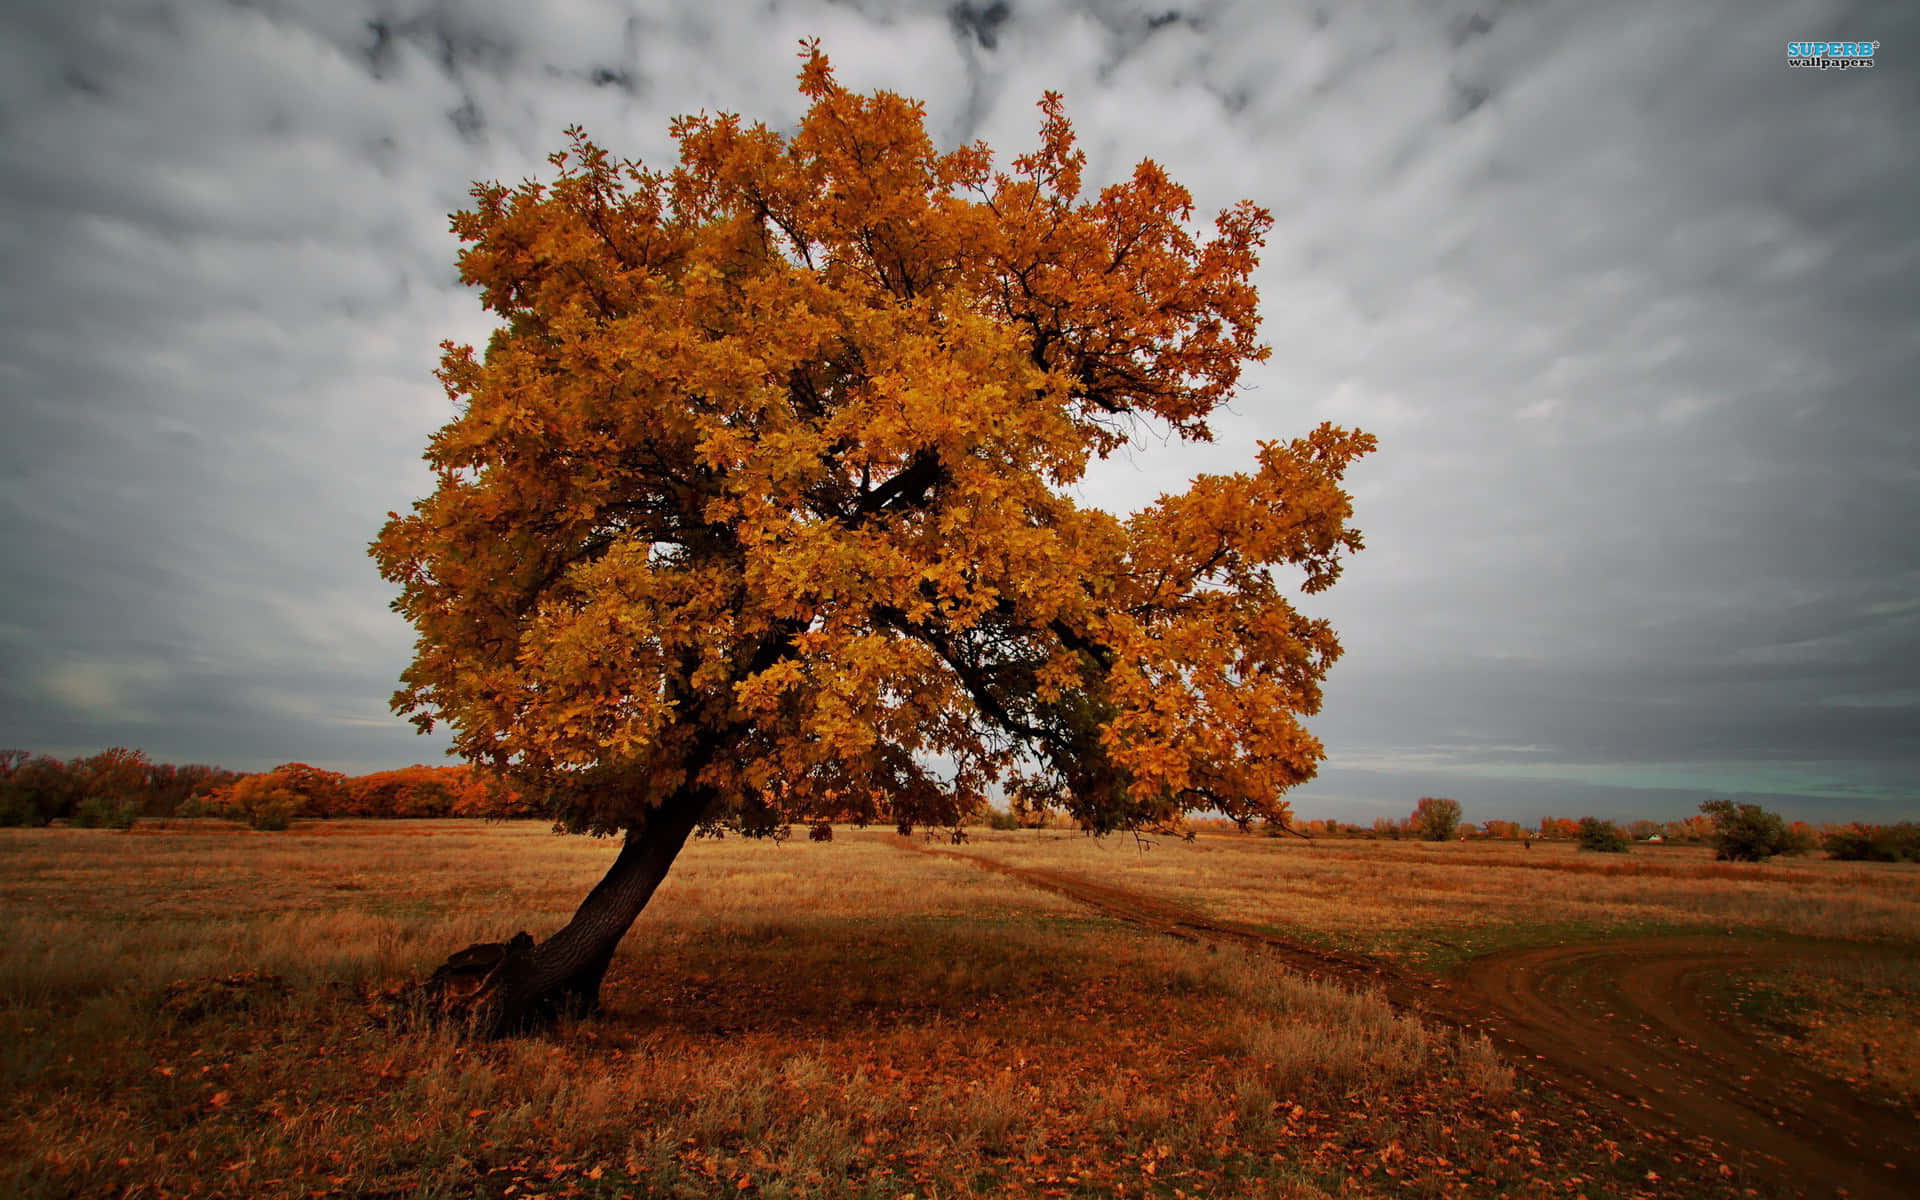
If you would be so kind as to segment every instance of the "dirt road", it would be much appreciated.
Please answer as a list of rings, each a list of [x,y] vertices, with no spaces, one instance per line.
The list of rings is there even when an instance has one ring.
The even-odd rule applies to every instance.
[[[1855,944],[1697,937],[1617,940],[1526,949],[1476,958],[1446,977],[1426,976],[1386,962],[1305,945],[1257,928],[1208,916],[1171,901],[1064,872],[1018,867],[986,856],[898,841],[906,848],[963,861],[1065,896],[1112,917],[1188,939],[1247,942],[1311,976],[1380,990],[1398,1007],[1486,1034],[1530,1071],[1637,1128],[1660,1127],[1741,1167],[1749,1178],[1777,1183],[1805,1197],[1900,1200],[1920,1197],[1920,1122],[1906,1109],[1880,1103],[1759,1042],[1716,1002],[1716,983],[1731,971],[1883,955],[1891,951]]]

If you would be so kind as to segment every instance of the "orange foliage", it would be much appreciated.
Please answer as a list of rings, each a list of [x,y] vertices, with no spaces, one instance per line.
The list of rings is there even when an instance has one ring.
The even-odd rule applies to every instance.
[[[374,773],[346,780],[346,815],[366,817],[506,817],[527,815],[527,808],[516,793],[469,766],[430,767],[417,764],[407,768]]]
[[[1458,829],[1463,807],[1454,799],[1442,797],[1421,797],[1406,822],[1406,829],[1427,840],[1444,841],[1454,836]]]
[[[300,763],[289,763],[268,772],[243,776],[208,793],[207,808],[214,813],[257,822],[261,813],[320,818],[461,817],[511,818],[531,815],[531,809],[517,793],[470,766],[429,767],[422,765],[352,777]]]
[[[1696,841],[1704,841],[1712,837],[1715,831],[1715,826],[1711,818],[1703,814],[1696,814],[1674,822],[1669,822],[1666,827],[1666,836],[1673,840]]]
[[[998,172],[985,144],[936,153],[914,100],[843,90],[817,47],[808,47],[800,86],[812,106],[791,136],[728,114],[677,119],[679,165],[666,173],[614,159],[575,128],[552,183],[475,186],[473,208],[454,215],[462,277],[502,321],[484,350],[446,343],[439,376],[460,411],[428,444],[438,490],[385,525],[371,550],[419,638],[394,706],[425,729],[446,722],[461,755],[513,773],[568,828],[606,832],[632,827],[670,796],[699,791],[711,820],[761,830],[826,817],[948,824],[981,807],[998,784],[1023,812],[1066,811],[1091,829],[1175,827],[1184,811],[1211,809],[1242,821],[1287,820],[1283,790],[1314,775],[1324,751],[1297,719],[1314,713],[1340,645],[1329,622],[1304,617],[1281,592],[1271,567],[1296,567],[1303,592],[1325,590],[1361,543],[1341,477],[1375,439],[1325,423],[1297,440],[1259,442],[1246,472],[1203,476],[1124,519],[1077,503],[1071,491],[1093,458],[1164,433],[1202,441],[1247,364],[1265,359],[1252,276],[1271,215],[1244,201],[1217,215],[1210,237],[1191,231],[1192,196],[1151,161],[1090,197],[1060,96],[1044,97],[1039,147]]]
[[[206,808],[216,814],[247,820],[250,824],[282,826],[296,816],[326,817],[341,814],[345,796],[344,775],[297,762],[281,765],[268,772],[245,775],[212,789],[206,796]]]

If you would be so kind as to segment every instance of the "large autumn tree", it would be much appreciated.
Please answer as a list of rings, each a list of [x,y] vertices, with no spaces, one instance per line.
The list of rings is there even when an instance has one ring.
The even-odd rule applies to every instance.
[[[437,490],[384,527],[372,551],[419,639],[394,704],[424,730],[445,722],[459,754],[507,774],[567,830],[622,836],[614,864],[561,931],[449,961],[487,969],[469,1014],[484,1033],[592,1007],[613,952],[694,829],[706,823],[762,833],[808,818],[951,824],[998,787],[1027,806],[1063,808],[1093,831],[1167,826],[1191,809],[1285,822],[1284,790],[1313,775],[1323,749],[1301,726],[1340,647],[1329,623],[1301,615],[1283,594],[1272,568],[1298,567],[1306,593],[1328,588],[1359,541],[1341,474],[1374,439],[1325,424],[1297,441],[1259,443],[1244,473],[1203,476],[1124,519],[1076,502],[1070,491],[1090,464],[1143,437],[1210,440],[1208,418],[1232,396],[1243,365],[1263,359],[1252,275],[1270,214],[1242,201],[1195,236],[1190,195],[1150,161],[1096,196],[1082,196],[1083,162],[1058,95],[1045,96],[1039,147],[998,172],[982,143],[936,153],[914,100],[843,89],[816,45],[804,46],[800,88],[812,105],[791,137],[728,114],[676,120],[679,166],[665,173],[613,158],[575,129],[552,182],[475,186],[473,208],[454,215],[463,278],[501,322],[483,353],[447,343],[439,375],[458,413],[428,444]]]

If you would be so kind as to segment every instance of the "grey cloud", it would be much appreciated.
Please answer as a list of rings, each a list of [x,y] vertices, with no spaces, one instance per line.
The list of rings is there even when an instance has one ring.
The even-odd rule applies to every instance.
[[[947,10],[956,30],[962,37],[971,38],[983,49],[991,51],[998,48],[1000,32],[1012,14],[1012,6],[1004,0],[997,0],[979,5],[964,0]]]
[[[441,744],[380,716],[410,643],[363,551],[382,519],[429,485],[416,456],[447,407],[431,372],[439,339],[484,343],[488,324],[455,280],[447,218],[474,180],[535,176],[575,121],[618,154],[669,162],[671,115],[724,108],[786,129],[803,109],[792,85],[798,39],[820,35],[846,83],[921,97],[943,143],[985,138],[1004,161],[1032,144],[1041,92],[1063,90],[1097,188],[1151,155],[1194,192],[1201,217],[1246,196],[1277,216],[1259,279],[1273,362],[1251,373],[1210,447],[1148,441],[1094,473],[1081,494],[1121,511],[1200,472],[1244,468],[1257,438],[1295,436],[1324,418],[1376,430],[1383,448],[1352,475],[1368,547],[1335,590],[1301,604],[1335,620],[1349,649],[1314,725],[1332,759],[1298,804],[1409,805],[1457,778],[1523,806],[1532,769],[1573,808],[1657,801],[1677,816],[1713,787],[1881,813],[1920,787],[1912,702],[1920,687],[1920,477],[1912,403],[1920,373],[1920,181],[1911,140],[1920,94],[1890,54],[1920,41],[1920,11],[1817,3],[1308,5],[1054,0],[564,6],[283,0],[178,7],[40,2],[9,5],[0,62],[0,270],[33,284],[0,297],[0,555],[0,743],[82,749],[133,740],[160,754],[265,766],[291,757],[374,766],[435,757]],[[1883,39],[1888,65],[1843,76],[1786,69],[1783,42],[1832,30]],[[1652,764],[1686,767],[1684,787],[1608,789]]]

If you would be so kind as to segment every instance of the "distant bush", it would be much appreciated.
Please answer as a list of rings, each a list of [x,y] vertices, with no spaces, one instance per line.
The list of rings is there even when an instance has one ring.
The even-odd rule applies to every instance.
[[[834,831],[832,825],[826,822],[817,822],[810,826],[808,836],[811,842],[831,842],[834,837]]]
[[[84,798],[77,806],[72,820],[75,825],[85,828],[104,828],[124,830],[132,828],[138,815],[138,803],[127,799],[96,795]]]
[[[1792,836],[1781,816],[1757,805],[1721,799],[1702,802],[1701,812],[1713,821],[1713,831],[1709,839],[1720,860],[1759,862],[1776,855],[1806,852],[1811,846],[1805,839]]]
[[[985,812],[985,818],[987,826],[990,830],[1003,831],[1017,830],[1021,827],[1021,823],[1017,815],[1011,811],[994,807],[988,807]]]
[[[1820,843],[1831,858],[1854,861],[1895,862],[1920,862],[1920,826],[1909,821],[1889,826],[1853,825],[1827,832]]]
[[[1593,817],[1584,817],[1578,822],[1577,842],[1579,850],[1609,853],[1625,853],[1629,847],[1629,839],[1613,822]]]
[[[278,832],[289,829],[298,807],[296,803],[280,800],[266,800],[247,811],[248,824],[255,830]]]

